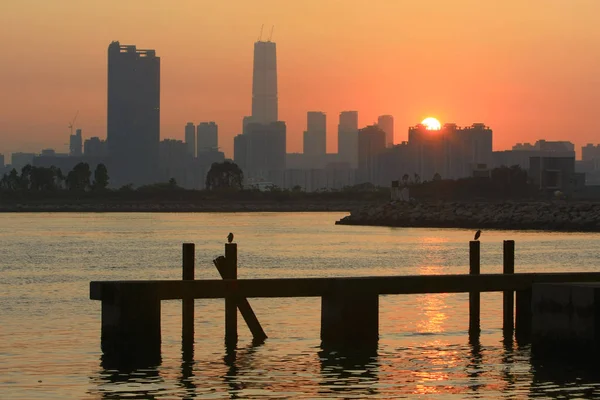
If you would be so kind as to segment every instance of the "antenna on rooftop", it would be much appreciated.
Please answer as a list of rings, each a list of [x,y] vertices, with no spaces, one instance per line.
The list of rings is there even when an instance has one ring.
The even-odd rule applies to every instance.
[[[262,37],[263,30],[264,26],[264,24],[262,24],[261,27],[260,34],[258,40],[259,41],[261,41]]]
[[[274,28],[274,26],[273,24],[268,40],[268,42],[271,42],[272,37]]]

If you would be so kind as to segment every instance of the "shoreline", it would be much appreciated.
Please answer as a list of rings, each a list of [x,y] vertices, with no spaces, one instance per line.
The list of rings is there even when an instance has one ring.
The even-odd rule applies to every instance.
[[[381,226],[385,227],[436,228],[485,229],[510,230],[526,230],[564,232],[600,232],[600,203],[588,202],[553,202],[530,201],[524,202],[489,203],[477,202],[464,203],[458,202],[414,203],[388,203],[375,206],[367,206],[356,209],[348,216],[336,221],[336,225]]]
[[[200,213],[219,212],[229,213],[242,212],[345,212],[350,213],[353,209],[368,206],[368,202],[353,202],[349,201],[323,202],[233,202],[229,201],[217,202],[212,201],[195,203],[185,202],[128,203],[97,203],[64,204],[30,203],[0,204],[0,213],[16,213],[23,212],[36,213],[59,212],[96,212],[100,213],[111,212],[121,213],[138,212],[173,213],[180,212],[191,213],[196,212]]]

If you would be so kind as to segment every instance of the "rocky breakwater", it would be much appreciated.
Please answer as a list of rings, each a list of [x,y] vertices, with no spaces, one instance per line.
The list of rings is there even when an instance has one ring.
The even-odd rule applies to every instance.
[[[418,203],[399,202],[357,208],[348,215],[335,223],[342,225],[360,225],[402,227],[434,227],[484,229],[552,230],[557,231],[593,231],[600,232],[600,203],[580,202],[516,202],[494,203],[476,202],[462,203],[452,202]]]

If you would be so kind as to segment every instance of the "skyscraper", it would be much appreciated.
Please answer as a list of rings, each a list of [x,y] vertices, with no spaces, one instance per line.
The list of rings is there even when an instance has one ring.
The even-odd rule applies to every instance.
[[[379,128],[385,132],[386,140],[386,147],[392,147],[394,143],[394,121],[393,116],[389,115],[382,115],[378,117],[378,124]]]
[[[247,171],[247,141],[249,137],[247,134],[239,134],[234,137],[234,161],[243,171]]]
[[[185,127],[185,139],[186,153],[194,157],[196,153],[196,128],[193,122],[188,122]]]
[[[97,158],[106,157],[108,154],[108,149],[107,142],[97,137],[92,137],[84,141],[84,154],[86,157]],[[111,172],[111,181],[113,176]]]
[[[242,130],[242,134],[246,133],[247,129],[247,126],[253,122],[253,120],[252,116],[245,116],[243,119]]]
[[[234,139],[234,159],[240,162],[246,178],[261,180],[269,179],[274,185],[282,185],[281,179],[277,180],[270,179],[274,176],[283,176],[286,163],[286,123],[278,120],[277,77],[276,44],[270,41],[255,41],[254,48],[253,81],[252,88],[252,115],[243,118],[243,133]]]
[[[307,129],[304,133],[303,142],[303,150],[304,154],[313,156],[326,154],[326,117],[325,113],[317,111],[311,111],[307,113]]]
[[[357,168],[358,150],[358,111],[344,111],[340,113],[338,128],[338,151],[340,159],[343,162],[349,163],[352,168]]]
[[[479,164],[491,165],[493,161],[492,142],[492,130],[480,122],[463,128],[453,123],[446,123],[438,130],[431,130],[421,124],[409,128],[408,137],[408,144],[413,162],[414,172],[419,175],[422,180],[431,180],[437,173],[444,179],[457,179],[472,176],[473,170]]]
[[[117,184],[133,183],[137,185],[154,182],[158,171],[160,131],[160,60],[155,51],[138,49],[133,45],[122,45],[117,40],[108,46],[108,93],[107,116],[107,138],[110,160],[111,181]]]
[[[75,135],[70,135],[69,147],[70,151],[68,155],[77,157],[82,156],[82,148],[83,144],[82,137],[82,131],[81,129],[77,129]]]
[[[266,124],[278,121],[277,75],[276,50],[276,43],[269,41],[257,41],[254,45],[253,83],[252,88],[252,122]]]
[[[386,147],[386,134],[377,124],[360,129],[358,132],[358,183],[364,183],[369,182],[375,184],[380,184],[379,169],[379,157],[384,151]]]
[[[218,150],[218,125],[214,122],[200,122],[197,127],[197,154],[200,158],[200,153],[205,152]]]
[[[282,172],[285,170],[286,148],[286,129],[285,122],[281,121],[277,121],[267,124],[251,123],[246,127],[247,131],[244,135],[246,138],[246,167],[248,171],[248,176],[254,178],[259,177],[264,178],[274,171]]]

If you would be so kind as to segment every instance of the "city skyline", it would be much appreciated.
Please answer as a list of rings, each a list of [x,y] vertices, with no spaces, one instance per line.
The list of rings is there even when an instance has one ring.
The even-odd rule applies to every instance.
[[[359,128],[374,123],[382,113],[394,115],[396,143],[406,139],[408,127],[428,116],[463,125],[481,121],[495,128],[494,149],[509,149],[514,142],[571,139],[579,146],[596,142],[593,130],[588,127],[600,102],[595,76],[600,56],[588,50],[598,44],[600,33],[593,23],[600,4],[590,1],[578,1],[576,6],[558,1],[506,2],[493,6],[467,0],[450,5],[434,0],[417,4],[382,1],[375,6],[363,1],[341,9],[333,2],[310,1],[283,5],[265,0],[265,11],[256,11],[244,3],[233,1],[204,10],[194,2],[173,5],[158,0],[144,3],[147,19],[140,25],[130,23],[141,3],[89,5],[29,0],[5,2],[0,17],[3,33],[14,39],[2,46],[8,61],[1,66],[2,106],[4,113],[0,121],[0,153],[55,148],[58,152],[67,150],[68,123],[77,110],[81,111],[76,128],[82,128],[84,137],[106,138],[106,67],[104,59],[106,44],[115,39],[156,50],[162,59],[161,112],[161,138],[183,139],[182,125],[189,120],[217,122],[224,151],[231,158],[234,136],[241,132],[241,117],[250,113],[252,43],[258,40],[260,25],[275,26],[273,41],[278,43],[279,93],[279,117],[288,127],[288,152],[301,151],[306,112],[317,109],[329,114],[327,152],[336,152],[336,115],[342,110],[359,110]],[[349,21],[358,19],[356,33],[339,28]],[[375,15],[390,22],[369,30]],[[456,66],[445,64],[442,70],[437,58],[454,59]],[[228,22],[220,34],[210,35],[224,19]],[[203,23],[184,24],[199,17]],[[36,60],[44,54],[43,69]],[[496,18],[488,18],[492,7]]]

